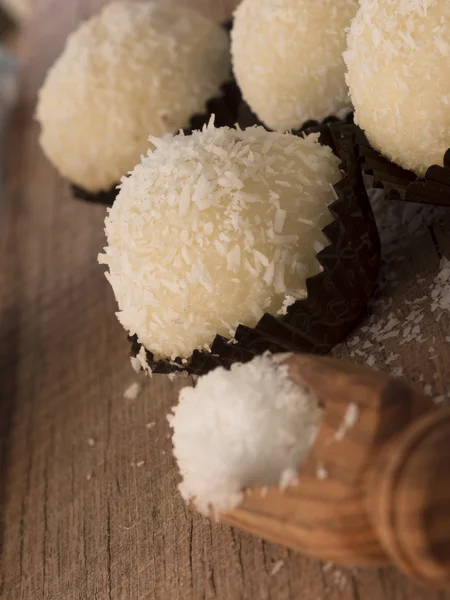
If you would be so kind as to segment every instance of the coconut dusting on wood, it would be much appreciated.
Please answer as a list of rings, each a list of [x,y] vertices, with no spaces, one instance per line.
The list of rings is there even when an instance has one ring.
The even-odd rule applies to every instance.
[[[441,375],[441,358],[436,350],[445,341],[450,342],[450,290],[450,256],[441,256],[437,251],[434,269],[427,265],[411,261],[414,246],[425,244],[429,232],[436,228],[437,236],[441,235],[439,222],[447,213],[445,209],[386,200],[383,190],[370,190],[371,201],[381,238],[384,264],[381,273],[378,292],[370,302],[368,309],[369,315],[356,332],[347,338],[346,348],[339,344],[333,351],[333,355],[340,357],[348,356],[352,361],[389,371],[395,377],[406,377],[413,383],[417,383],[438,404],[448,403],[450,399],[450,388],[444,384]],[[400,346],[411,346],[411,351],[420,355],[435,370],[428,382],[418,369],[411,369],[407,363],[401,364]],[[433,321],[441,325],[442,336],[430,335],[430,325]],[[404,302],[397,302],[397,308],[392,307],[394,292],[397,297],[405,296]],[[420,272],[426,265],[427,271]],[[408,291],[412,285],[413,292]]]
[[[334,439],[338,441],[343,440],[346,435],[351,428],[355,425],[359,417],[359,407],[354,403],[350,403],[344,415],[343,421],[341,423],[338,429],[334,435]]]
[[[314,395],[308,390],[293,383],[288,374],[288,367],[279,363],[287,355],[275,356],[265,354],[246,364],[234,364],[229,371],[219,368],[200,378],[195,388],[185,388],[180,392],[179,403],[168,417],[173,433],[174,452],[182,478],[179,488],[185,501],[195,498],[195,507],[206,515],[211,504],[217,514],[238,505],[246,487],[289,484],[306,456],[317,434],[322,412]]]
[[[136,400],[140,393],[142,388],[142,385],[138,382],[134,382],[126,388],[123,395],[124,399],[131,400]]]
[[[323,462],[319,462],[317,466],[317,468],[316,475],[318,479],[322,481],[327,479],[328,477],[328,471],[324,463]]]
[[[275,576],[280,570],[283,566],[284,565],[284,561],[282,560],[278,560],[273,566],[270,572],[270,576]]]

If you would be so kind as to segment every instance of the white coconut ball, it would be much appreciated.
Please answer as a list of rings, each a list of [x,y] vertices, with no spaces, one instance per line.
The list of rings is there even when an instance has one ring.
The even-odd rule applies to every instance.
[[[261,127],[245,129],[215,128],[212,124],[188,136],[180,134],[151,140],[155,147],[122,183],[120,192],[105,222],[108,245],[99,260],[110,268],[107,276],[113,288],[119,307],[118,317],[125,329],[158,358],[189,357],[194,350],[212,342],[217,333],[232,338],[239,323],[253,328],[266,311],[274,315],[286,312],[286,307],[306,295],[306,278],[321,271],[316,255],[328,243],[321,229],[333,220],[328,207],[335,199],[333,185],[340,180],[339,161],[329,147],[321,146],[315,134],[304,139],[290,134],[270,133]]]
[[[233,508],[242,500],[244,488],[253,486],[282,485],[295,477],[299,466],[306,458],[317,435],[323,412],[314,394],[290,380],[288,366],[282,363],[286,355],[266,355],[257,357],[247,364],[233,364],[230,371],[219,368],[200,378],[195,388],[187,387],[181,390],[178,404],[168,418],[173,431],[174,453],[182,478],[179,488],[184,500],[195,498],[195,507],[207,515],[212,504],[217,513]]]
[[[345,81],[345,66],[342,55],[346,45],[346,30],[358,9],[358,0],[243,0],[236,10],[232,36],[232,54],[234,73],[246,101],[259,118],[271,129],[282,131],[298,128],[309,119],[322,120],[331,115],[340,115],[350,110],[350,102]]]
[[[81,25],[69,38],[62,54],[50,70],[39,94],[37,118],[41,125],[40,143],[47,157],[66,178],[91,192],[106,190],[120,181],[121,176],[133,168],[147,148],[149,135],[158,136],[187,127],[192,114],[204,112],[207,100],[218,94],[221,84],[228,78],[231,71],[228,36],[220,26],[193,11],[175,5],[150,1],[114,2],[105,7],[98,15]]]
[[[450,58],[450,2],[443,0],[366,0],[361,4],[361,8],[351,26],[348,37],[348,51],[344,54],[348,69],[347,79],[355,111],[355,121],[365,132],[372,145],[394,162],[422,176],[431,164],[442,164],[444,154],[450,146],[450,76],[448,70],[448,62]]]

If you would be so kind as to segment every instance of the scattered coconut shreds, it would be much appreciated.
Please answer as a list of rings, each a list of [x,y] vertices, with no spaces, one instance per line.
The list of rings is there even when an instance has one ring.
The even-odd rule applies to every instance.
[[[150,139],[152,147],[130,175],[122,180],[120,192],[105,221],[105,227],[108,243],[98,260],[108,268],[106,275],[114,291],[119,307],[117,315],[121,324],[158,358],[190,357],[195,349],[209,350],[216,333],[231,338],[240,322],[252,328],[266,312],[275,315],[306,294],[306,279],[321,270],[315,252],[329,243],[321,230],[335,219],[327,207],[335,200],[333,186],[341,179],[338,160],[329,147],[319,145],[317,133],[303,138],[254,127],[245,129],[215,128],[213,120],[199,132]],[[141,367],[145,369],[145,357],[138,355]]]
[[[399,358],[399,354],[396,354],[391,352],[391,353],[385,361],[385,364],[388,365],[392,362],[397,360]]]
[[[319,462],[317,466],[317,470],[316,475],[317,473],[317,478],[322,481],[328,478],[328,471],[325,466],[323,462]]]
[[[87,443],[89,447],[93,447],[95,446],[95,442],[94,438],[90,437],[89,439],[88,437]]]
[[[269,487],[267,486],[263,486],[261,489],[261,495],[262,497],[266,497],[268,493],[269,489]]]
[[[284,565],[284,561],[282,560],[278,560],[273,566],[270,572],[270,576],[275,576],[280,570],[283,566]]]
[[[438,309],[442,311],[450,311],[450,262],[447,258],[443,257],[440,262],[440,271],[435,278],[431,287],[431,297],[432,301],[431,306],[431,311],[434,312]]]
[[[348,583],[348,575],[336,567],[335,563],[329,561],[322,564],[322,570],[325,574],[329,572],[334,584],[338,589],[342,591]],[[329,589],[327,586],[326,590],[328,591]]]
[[[170,373],[167,375],[168,379],[172,382],[178,379],[181,379],[189,377],[189,375],[187,371],[179,371],[171,373]]]
[[[333,574],[333,579],[335,584],[338,588],[340,591],[344,590],[348,582],[348,576],[343,572],[339,570],[336,570]]]
[[[332,561],[328,561],[324,563],[322,567],[322,571],[325,573],[329,571],[334,567],[334,563]]]
[[[130,462],[130,466],[134,468],[134,467],[138,468],[142,468],[140,467],[144,466],[145,462],[144,460],[141,460],[136,462],[134,461]]]
[[[437,405],[440,405],[446,402],[447,398],[445,395],[440,395],[433,398],[433,402]]]
[[[151,430],[155,425],[155,422],[150,422],[146,424],[146,426],[147,430]]]
[[[152,371],[147,361],[147,357],[145,349],[142,345],[138,353],[135,357],[131,357],[132,368],[138,373],[142,370],[148,375],[152,378],[153,374]]]
[[[394,367],[391,372],[394,377],[402,377],[403,373],[403,367]]]
[[[242,499],[244,490],[249,487],[288,484],[295,481],[297,469],[306,456],[316,436],[322,415],[317,399],[311,392],[293,383],[288,374],[288,367],[280,362],[280,357],[264,354],[245,364],[233,364],[230,371],[219,368],[198,379],[196,388],[183,388],[179,395],[179,403],[168,417],[173,433],[174,453],[182,478],[179,488],[185,501],[195,496],[196,508],[207,515],[210,503],[217,514],[236,506]]]
[[[123,395],[124,398],[128,400],[136,400],[140,393],[142,388],[141,384],[137,382],[134,382],[126,389]]]
[[[299,479],[296,470],[292,468],[288,468],[283,470],[280,477],[279,484],[279,488],[283,491],[289,487],[299,484]]]
[[[88,481],[90,481],[92,478],[93,475],[90,471],[88,474],[87,472],[86,479]]]
[[[384,201],[384,192],[379,190],[371,190],[370,195],[381,238],[384,263],[379,283],[379,291],[369,304],[369,317],[356,333],[347,339],[347,347],[350,358],[377,368],[387,367],[394,376],[401,377],[408,371],[405,365],[399,364],[400,354],[392,351],[394,345],[399,347],[417,345],[417,351],[428,361],[436,361],[439,357],[435,336],[428,335],[430,321],[440,322],[443,332],[450,327],[450,281],[449,277],[450,265],[448,258],[442,258],[434,278],[416,276],[417,297],[411,300],[405,300],[403,304],[394,309],[393,293],[398,285],[402,283],[396,272],[396,265],[403,261],[402,252],[415,243],[414,238],[424,233],[432,223],[446,214],[445,209],[402,203],[389,203]],[[443,396],[447,398],[448,390],[442,388],[433,392],[430,385],[428,395]],[[424,374],[419,373],[418,378],[422,383],[425,379]],[[440,378],[437,372],[433,376],[434,382]],[[450,336],[445,336],[445,341],[450,344]],[[338,347],[334,353],[339,353]]]
[[[141,370],[141,364],[139,358],[132,356],[130,358],[131,365],[133,369],[136,373],[139,373]]]
[[[366,364],[371,367],[374,366],[376,361],[374,356],[369,356],[367,360],[366,359]]]
[[[334,435],[334,440],[340,441],[344,438],[349,431],[356,423],[359,417],[359,407],[354,403],[350,403],[347,409],[342,422]]]

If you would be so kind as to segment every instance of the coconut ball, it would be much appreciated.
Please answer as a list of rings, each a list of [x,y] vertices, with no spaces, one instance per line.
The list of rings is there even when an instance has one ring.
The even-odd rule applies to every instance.
[[[304,138],[267,131],[261,127],[239,130],[215,127],[211,124],[189,136],[181,134],[150,140],[154,146],[122,183],[120,192],[106,219],[107,248],[99,260],[108,266],[107,276],[113,288],[119,307],[117,315],[125,329],[158,358],[188,358],[195,349],[211,344],[216,334],[233,336],[239,323],[253,328],[266,311],[274,315],[286,312],[286,307],[306,295],[305,279],[321,270],[315,255],[328,243],[321,229],[333,220],[327,206],[336,199],[332,185],[340,180],[339,161],[329,147],[320,146],[315,135]]]
[[[62,54],[49,72],[39,94],[37,118],[41,125],[40,143],[46,155],[61,173],[72,182],[91,192],[109,189],[133,168],[147,148],[149,135],[159,136],[188,126],[190,117],[195,113],[204,112],[207,100],[218,94],[221,85],[231,72],[228,35],[219,25],[188,9],[161,2],[124,1],[110,3],[95,17],[81,25],[69,38]]]
[[[234,363],[229,371],[219,368],[200,378],[195,388],[187,387],[181,390],[178,403],[168,418],[173,431],[174,454],[177,461],[182,479],[179,489],[185,501],[195,497],[195,507],[206,515],[211,504],[217,512],[229,510],[242,500],[244,488],[259,485],[281,485],[296,475],[299,466],[306,458],[317,435],[323,412],[315,395],[309,390],[296,384],[290,379],[287,365],[283,363],[287,355],[265,355],[257,357],[247,364]]]
[[[282,131],[299,128],[308,119],[322,120],[331,115],[339,115],[349,110],[350,104],[345,78],[345,66],[342,55],[346,45],[346,29],[357,12],[359,0],[243,0],[236,11],[232,35],[232,54],[234,73],[246,101],[259,118],[271,129]]]
[[[350,29],[348,37],[348,51],[344,54],[348,69],[347,79],[355,111],[355,121],[365,132],[372,145],[394,162],[422,176],[431,164],[443,164],[443,157],[450,144],[450,78],[446,70],[447,61],[450,57],[450,3],[445,0],[370,0],[363,3]]]

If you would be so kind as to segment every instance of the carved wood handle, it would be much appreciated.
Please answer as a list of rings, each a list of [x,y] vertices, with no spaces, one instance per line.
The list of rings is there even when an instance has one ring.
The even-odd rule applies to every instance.
[[[343,564],[374,565],[390,560],[406,574],[428,586],[443,588],[450,587],[450,409],[438,410],[429,399],[403,382],[367,368],[322,357],[299,355],[286,360],[292,380],[313,390],[325,404],[325,414],[318,436],[307,459],[299,468],[299,482],[283,492],[273,486],[267,495],[254,488],[238,507],[220,516],[224,522],[314,556]],[[342,438],[336,435],[350,403],[357,407],[358,419]],[[326,466],[327,478],[321,479],[317,474],[318,465]]]
[[[367,499],[371,520],[384,548],[395,564],[405,573],[426,585],[441,588],[450,587],[450,408],[434,411],[411,424],[403,433],[387,445],[375,466],[370,481],[370,489]]]

